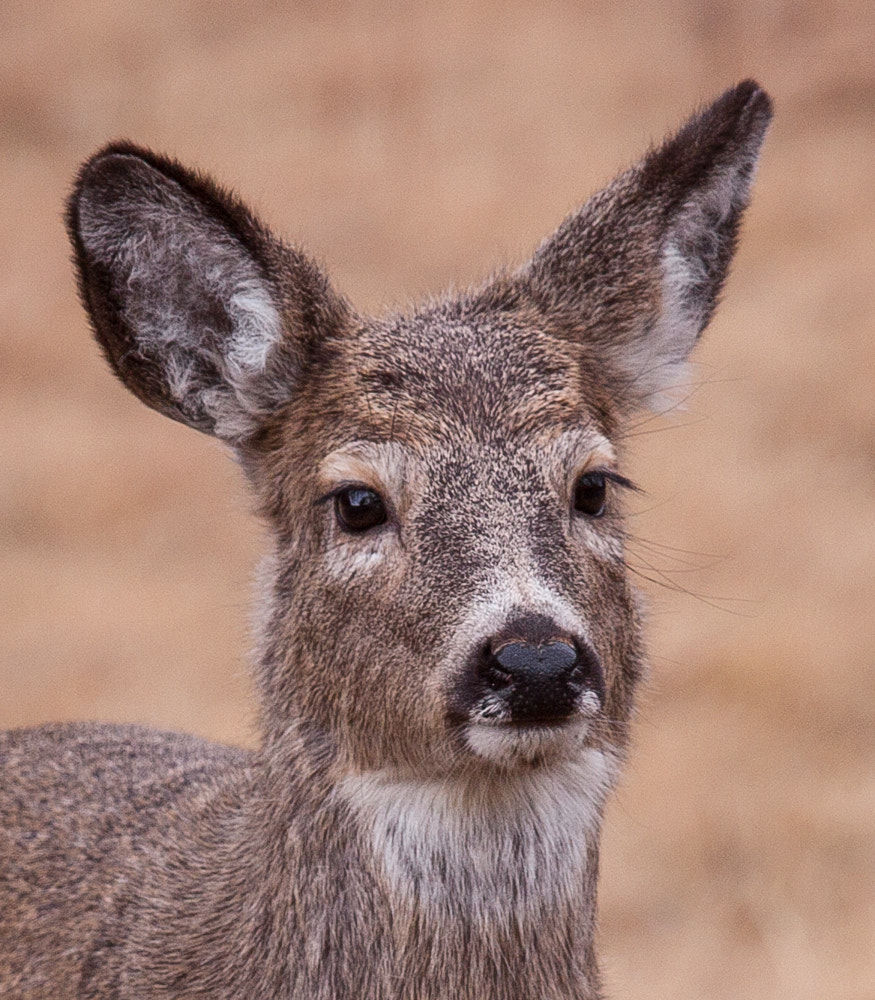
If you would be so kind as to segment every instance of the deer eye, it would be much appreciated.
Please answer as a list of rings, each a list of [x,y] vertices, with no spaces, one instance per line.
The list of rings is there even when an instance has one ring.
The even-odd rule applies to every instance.
[[[343,489],[334,495],[335,515],[341,527],[348,532],[359,533],[369,530],[385,523],[387,519],[386,506],[378,493],[365,487],[353,486]]]
[[[605,510],[607,486],[607,478],[604,473],[597,471],[584,472],[578,479],[574,489],[573,504],[574,510],[593,518],[602,516]]]

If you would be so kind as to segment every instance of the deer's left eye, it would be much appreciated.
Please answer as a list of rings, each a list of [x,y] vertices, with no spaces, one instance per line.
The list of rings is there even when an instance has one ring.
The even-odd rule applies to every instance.
[[[351,486],[335,494],[335,515],[342,528],[349,532],[359,533],[369,530],[385,523],[387,519],[386,506],[378,493],[365,487]]]
[[[578,479],[575,485],[573,499],[574,510],[589,517],[594,518],[602,516],[605,510],[607,491],[607,478],[604,473],[597,471],[590,471],[582,474]]]

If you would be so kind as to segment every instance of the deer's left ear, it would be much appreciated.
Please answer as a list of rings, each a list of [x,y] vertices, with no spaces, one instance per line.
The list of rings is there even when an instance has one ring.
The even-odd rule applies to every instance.
[[[572,214],[540,248],[519,276],[524,288],[540,307],[599,361],[613,370],[630,406],[659,406],[659,397],[682,378],[686,358],[711,317],[733,256],[741,217],[747,203],[759,151],[771,117],[771,99],[756,83],[747,81],[728,91],[707,109],[690,119],[680,131]]]

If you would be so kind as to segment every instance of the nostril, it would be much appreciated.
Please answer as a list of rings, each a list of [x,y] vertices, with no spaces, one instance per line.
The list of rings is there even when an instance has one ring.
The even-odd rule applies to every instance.
[[[510,687],[513,683],[513,678],[510,673],[492,662],[486,664],[483,673],[484,678],[489,687],[493,690],[499,691]]]
[[[504,668],[493,652],[493,647],[491,641],[486,641],[481,647],[478,659],[478,673],[487,686],[494,691],[502,691],[512,686],[513,682],[512,674]]]

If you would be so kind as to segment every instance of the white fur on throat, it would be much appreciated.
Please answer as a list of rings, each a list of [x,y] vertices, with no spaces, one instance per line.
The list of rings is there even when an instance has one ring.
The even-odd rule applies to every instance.
[[[369,830],[373,849],[392,891],[409,902],[444,913],[462,912],[487,921],[528,914],[536,915],[573,898],[581,890],[587,857],[587,843],[597,832],[605,799],[617,775],[617,762],[604,751],[588,747],[573,758],[539,769],[496,771],[491,781],[479,777],[421,780],[381,771],[348,776],[340,784],[339,793]]]

